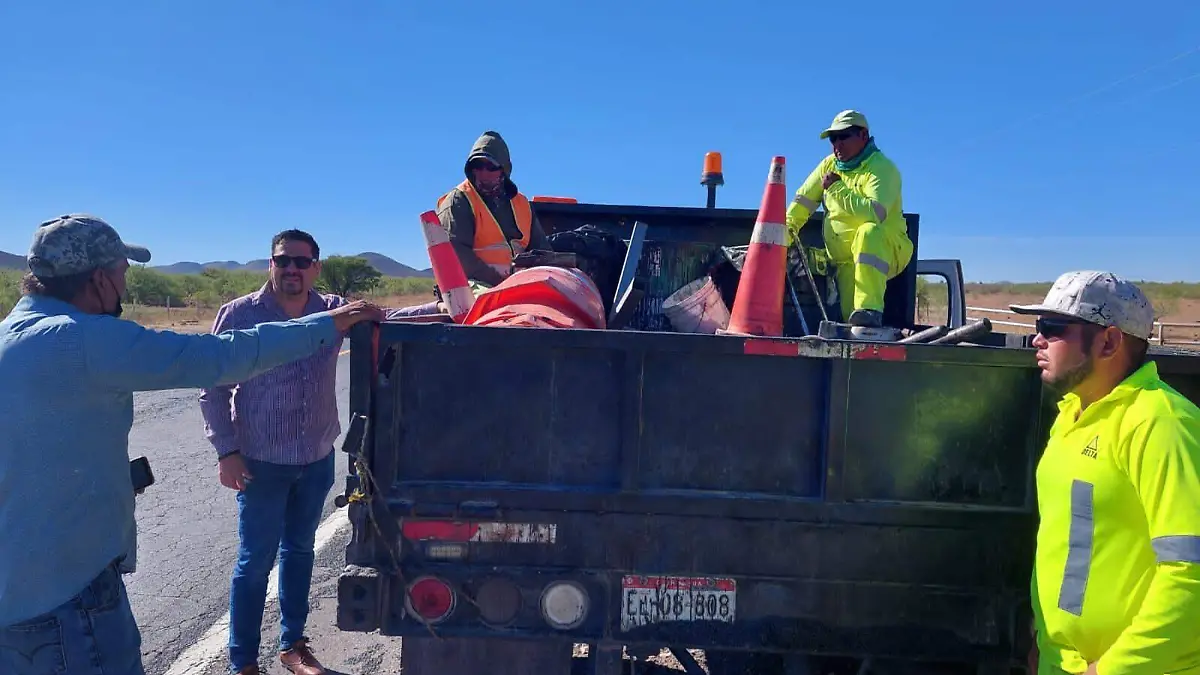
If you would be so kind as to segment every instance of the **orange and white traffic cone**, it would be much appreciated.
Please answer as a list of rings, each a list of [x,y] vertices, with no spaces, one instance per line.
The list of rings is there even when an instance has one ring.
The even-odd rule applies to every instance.
[[[460,262],[449,240],[448,234],[441,224],[435,211],[430,210],[421,214],[420,218],[435,279],[447,309],[454,322],[461,324],[470,310],[475,298]]]
[[[786,250],[786,213],[785,158],[777,155],[772,160],[757,219],[744,262],[728,327],[721,333],[766,336],[782,336],[783,328],[782,316],[787,257]]]

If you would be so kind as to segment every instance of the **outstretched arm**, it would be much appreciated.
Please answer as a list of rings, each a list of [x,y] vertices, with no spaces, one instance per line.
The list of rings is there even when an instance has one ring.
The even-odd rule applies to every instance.
[[[109,317],[95,317],[84,338],[84,354],[89,375],[101,385],[105,384],[127,391],[141,391],[180,388],[207,388],[240,382],[272,368],[308,355],[341,339],[341,335],[330,313],[322,312],[287,322],[263,323],[254,328],[228,331],[220,335],[202,334],[185,334],[147,329],[135,323]]]

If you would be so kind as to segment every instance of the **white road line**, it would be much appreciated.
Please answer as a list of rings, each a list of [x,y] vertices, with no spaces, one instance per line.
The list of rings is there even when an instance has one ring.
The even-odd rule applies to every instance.
[[[230,617],[228,611],[211,626],[200,639],[181,654],[167,670],[165,675],[201,675],[211,669],[212,665],[219,660],[227,660],[227,651]],[[318,554],[350,525],[346,509],[336,509],[321,523],[316,532],[314,548]],[[277,565],[270,573],[267,592],[267,611],[272,611],[277,607],[278,591]],[[264,625],[268,625],[267,615],[264,611]],[[228,669],[223,663],[222,672]]]

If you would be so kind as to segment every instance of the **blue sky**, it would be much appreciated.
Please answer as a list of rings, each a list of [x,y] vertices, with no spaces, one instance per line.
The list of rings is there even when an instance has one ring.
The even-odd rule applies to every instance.
[[[922,258],[961,258],[968,280],[1043,280],[1071,268],[1106,268],[1137,279],[1199,280],[1197,218],[1200,80],[1200,3],[976,2],[935,1],[837,3],[826,10],[807,2],[622,1],[581,4],[529,1],[451,3],[414,0],[178,0],[147,2],[0,3],[0,250],[23,253],[37,222],[65,211],[88,211],[109,219],[127,239],[150,246],[155,262],[264,258],[272,233],[290,226],[312,231],[327,254],[375,250],[420,268],[428,265],[416,217],[458,181],[467,148],[484,129],[499,129],[514,151],[514,179],[526,194],[552,194],[605,203],[704,205],[699,176],[705,151],[723,152],[726,183],[717,197],[721,205],[757,207],[771,155],[787,157],[789,193],[829,148],[817,135],[839,109],[864,110],[881,147],[903,171],[905,209],[922,214]]]

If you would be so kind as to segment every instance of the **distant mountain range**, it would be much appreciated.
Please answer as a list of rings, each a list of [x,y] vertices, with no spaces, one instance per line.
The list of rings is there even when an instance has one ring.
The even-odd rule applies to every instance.
[[[202,263],[194,262],[182,262],[150,268],[168,274],[198,274],[208,268],[216,268],[225,270],[266,271],[268,267],[268,259],[257,259],[244,263],[233,261],[215,261]],[[365,252],[357,255],[364,258],[383,275],[389,277],[433,277],[432,269],[418,270],[382,254],[371,252]],[[0,251],[0,269],[27,270],[25,257]]]
[[[27,271],[28,269],[25,257],[0,251],[0,269],[13,269]]]

